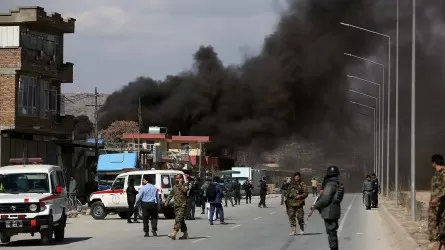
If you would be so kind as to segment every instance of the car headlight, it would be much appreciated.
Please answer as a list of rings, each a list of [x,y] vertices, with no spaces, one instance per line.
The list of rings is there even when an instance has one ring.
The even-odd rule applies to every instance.
[[[38,207],[36,204],[32,204],[29,206],[29,210],[33,212],[37,211]]]

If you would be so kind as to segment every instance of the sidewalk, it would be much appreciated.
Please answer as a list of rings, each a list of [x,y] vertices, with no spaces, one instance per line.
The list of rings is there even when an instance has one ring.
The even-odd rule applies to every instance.
[[[416,221],[412,221],[411,218],[409,208],[401,205],[400,204],[409,204],[406,200],[409,200],[409,195],[401,195],[399,206],[396,209],[395,202],[391,200],[387,200],[386,197],[379,197],[380,209],[383,213],[389,214],[392,219],[393,217],[393,222],[398,224],[401,228],[399,229],[406,232],[406,239],[417,245],[418,249],[423,250],[427,250],[431,249],[430,244],[428,237],[427,231],[428,227],[427,219],[426,215],[429,198],[429,193],[425,192],[417,192],[416,194],[417,206]]]

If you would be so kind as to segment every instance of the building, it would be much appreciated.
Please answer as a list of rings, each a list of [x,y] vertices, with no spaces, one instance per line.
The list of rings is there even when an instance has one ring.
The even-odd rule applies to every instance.
[[[63,157],[63,148],[55,142],[70,139],[73,128],[73,117],[64,115],[63,107],[61,107],[61,83],[73,83],[73,63],[64,62],[64,34],[74,33],[75,27],[75,18],[63,19],[59,13],[47,14],[42,7],[20,7],[5,14],[0,14],[0,129],[1,133],[0,140],[0,165],[8,165],[9,158],[20,157],[42,157],[46,163],[59,164]]]
[[[140,142],[139,147],[142,168],[150,168],[156,166],[152,163],[158,163],[160,168],[165,168],[179,166],[187,170],[193,169],[194,172],[198,172],[201,165],[201,171],[217,171],[219,164],[218,157],[205,156],[205,145],[211,142],[209,136],[180,136],[170,135],[166,133],[161,133],[158,131],[149,133],[133,134],[123,134],[122,138],[123,142],[123,150],[134,152],[138,151],[138,137]]]

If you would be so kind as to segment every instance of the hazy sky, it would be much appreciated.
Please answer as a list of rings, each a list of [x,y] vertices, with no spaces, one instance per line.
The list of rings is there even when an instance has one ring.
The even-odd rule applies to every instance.
[[[75,62],[75,83],[64,85],[64,92],[92,91],[96,85],[101,93],[109,93],[119,88],[138,76],[150,76],[156,79],[163,79],[165,75],[179,72],[190,67],[192,62],[192,55],[200,45],[213,45],[225,64],[237,63],[241,61],[245,53],[257,53],[262,44],[264,37],[272,32],[277,21],[279,10],[283,8],[282,0],[132,0],[127,1],[117,0],[78,0],[74,1],[60,0],[0,0],[0,12],[6,12],[18,6],[42,6],[48,12],[59,12],[65,17],[72,17],[76,19],[76,33],[65,35],[65,61]]]

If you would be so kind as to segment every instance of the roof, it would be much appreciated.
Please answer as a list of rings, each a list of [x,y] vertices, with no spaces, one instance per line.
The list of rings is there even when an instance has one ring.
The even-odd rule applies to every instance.
[[[201,142],[205,143],[210,142],[210,137],[208,136],[172,136],[171,140],[173,141],[188,142]]]
[[[10,165],[2,167],[0,167],[0,173],[8,172],[21,173],[36,173],[49,172],[53,169],[56,168],[60,168],[62,167],[52,165],[30,164],[28,165]]]
[[[97,167],[97,171],[120,171],[124,169],[132,168],[136,168],[137,166],[137,155],[136,153],[132,153],[124,152],[126,153],[104,154],[100,155]]]
[[[179,170],[140,170],[138,171],[132,171],[120,174],[117,176],[124,176],[138,174],[184,174],[184,172]]]

